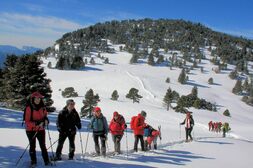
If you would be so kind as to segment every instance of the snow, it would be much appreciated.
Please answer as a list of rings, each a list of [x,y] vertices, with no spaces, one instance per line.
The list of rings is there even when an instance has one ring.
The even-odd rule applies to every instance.
[[[67,99],[62,97],[60,89],[63,90],[67,87],[73,87],[79,96],[75,98],[77,111],[81,109],[85,93],[92,87],[94,93],[98,93],[101,99],[98,105],[102,108],[102,112],[107,118],[108,122],[111,120],[113,112],[117,111],[124,116],[127,122],[130,122],[132,116],[137,115],[141,110],[145,110],[147,114],[146,122],[156,128],[160,125],[162,126],[162,140],[158,142],[159,146],[157,151],[132,153],[134,138],[130,128],[125,134],[121,142],[121,146],[123,154],[118,156],[106,158],[96,158],[86,157],[82,161],[81,152],[80,134],[77,132],[76,141],[76,151],[75,160],[71,161],[65,160],[55,163],[60,167],[141,167],[214,167],[221,166],[232,168],[242,167],[247,168],[252,167],[253,161],[251,158],[253,146],[253,122],[252,107],[247,105],[241,101],[241,97],[230,93],[234,86],[235,82],[228,77],[229,72],[235,67],[228,65],[229,70],[217,74],[211,70],[216,67],[209,62],[210,54],[207,50],[208,47],[203,50],[208,60],[202,60],[200,66],[204,67],[204,73],[201,73],[199,68],[192,70],[189,75],[190,81],[185,85],[181,85],[176,81],[182,69],[174,68],[171,71],[169,67],[163,66],[157,66],[153,67],[143,63],[130,65],[129,62],[132,54],[119,51],[119,45],[112,45],[117,52],[113,54],[101,53],[101,56],[108,57],[111,64],[102,64],[103,60],[95,58],[96,65],[92,65],[88,64],[85,69],[76,71],[72,70],[66,70],[48,69],[47,65],[49,61],[55,66],[56,62],[55,58],[51,57],[43,60],[43,66],[47,75],[52,81],[51,86],[53,90],[52,98],[57,111],[62,109]],[[0,167],[14,167],[20,156],[28,144],[28,140],[23,127],[21,128],[22,112],[4,109],[0,109],[0,132],[2,136],[0,140]],[[170,88],[177,91],[181,95],[186,95],[190,93],[193,86],[198,86],[199,97],[218,105],[217,112],[213,112],[191,108],[195,122],[195,126],[193,131],[194,141],[190,143],[184,143],[184,128],[179,126],[179,123],[183,121],[185,115],[177,113],[172,110],[166,111],[162,101],[167,89]],[[221,134],[209,132],[207,124],[210,120],[214,121],[229,122],[232,129],[227,138],[221,138]],[[92,133],[86,128],[90,120],[82,119],[82,124],[81,135],[84,148],[87,142],[87,148],[86,152],[94,152],[94,143],[92,137]],[[55,123],[58,112],[49,115],[50,122],[49,131],[53,142],[57,141],[58,135]],[[143,97],[138,104],[124,97],[132,87],[137,88]],[[18,167],[27,167],[30,159],[27,151],[21,160]],[[119,101],[114,101],[110,100],[113,90],[117,90],[119,94]],[[67,158],[68,150],[68,140],[66,140],[63,150],[63,157]],[[43,167],[43,163],[40,152],[37,151],[38,167]],[[108,141],[109,151],[113,151],[113,143],[109,134]],[[229,109],[232,117],[226,117],[222,115],[225,109]],[[207,81],[212,76],[215,84],[209,85]],[[47,133],[46,146],[50,146]],[[171,82],[169,84],[164,81],[169,77]],[[40,151],[38,143],[36,150]],[[51,155],[51,149],[48,149],[49,154]],[[56,144],[52,147],[56,150]],[[126,143],[128,143],[128,153],[127,147]]]

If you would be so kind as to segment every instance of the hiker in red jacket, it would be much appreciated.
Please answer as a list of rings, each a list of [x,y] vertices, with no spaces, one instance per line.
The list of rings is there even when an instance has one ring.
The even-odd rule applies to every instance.
[[[121,115],[116,111],[113,113],[113,117],[110,123],[109,128],[110,131],[112,135],[112,139],[114,143],[114,146],[115,154],[119,154],[121,153],[120,148],[120,142],[123,136],[124,132],[124,131],[126,128],[125,120],[123,116]]]
[[[25,110],[24,118],[26,127],[26,132],[30,145],[29,153],[30,155],[31,161],[31,165],[35,165],[37,164],[36,151],[35,152],[36,144],[36,137],[39,142],[40,147],[42,152],[42,155],[45,165],[49,165],[49,159],[45,141],[45,129],[44,127],[48,125],[49,121],[47,117],[47,112],[44,104],[42,99],[43,97],[39,92],[35,92],[31,94],[31,95]]]
[[[208,124],[209,128],[209,131],[212,131],[213,126],[213,122],[211,120]]]
[[[144,128],[147,127],[147,124],[145,123],[146,113],[145,111],[141,111],[140,115],[139,113],[138,115],[135,119],[133,125],[133,129],[135,137],[134,147],[134,151],[137,152],[138,150],[138,143],[139,139],[141,143],[141,150],[144,151],[145,151],[144,145],[144,141],[143,137],[144,133]]]
[[[151,145],[153,142],[153,146],[156,151],[157,147],[157,141],[158,135],[161,140],[161,136],[160,131],[159,131],[155,129],[149,125],[146,128],[145,126],[144,133],[145,138],[146,136],[145,143],[145,149],[147,150],[151,150]]]

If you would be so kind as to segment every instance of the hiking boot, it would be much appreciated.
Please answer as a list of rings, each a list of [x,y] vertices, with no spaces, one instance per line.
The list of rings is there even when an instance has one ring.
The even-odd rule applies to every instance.
[[[43,164],[46,166],[51,166],[52,164],[52,162],[48,161],[47,161]]]

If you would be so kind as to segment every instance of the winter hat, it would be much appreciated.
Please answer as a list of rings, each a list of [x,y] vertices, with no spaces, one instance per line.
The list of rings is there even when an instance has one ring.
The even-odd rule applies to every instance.
[[[97,112],[101,112],[101,108],[100,107],[96,107],[92,110],[96,113]]]
[[[113,114],[114,117],[119,115],[119,114],[116,110]]]
[[[38,92],[34,92],[31,94],[31,98],[43,98],[45,97]]]
[[[141,116],[146,117],[146,115],[147,115],[145,111],[141,111],[140,115],[141,113]]]
[[[66,102],[66,104],[67,106],[72,103],[75,103],[73,99],[68,99]]]

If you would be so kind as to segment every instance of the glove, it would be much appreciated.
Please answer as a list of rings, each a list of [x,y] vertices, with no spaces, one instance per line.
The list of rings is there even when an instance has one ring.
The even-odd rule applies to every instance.
[[[47,120],[46,121],[45,119],[44,124],[46,127],[49,125],[49,121]]]

